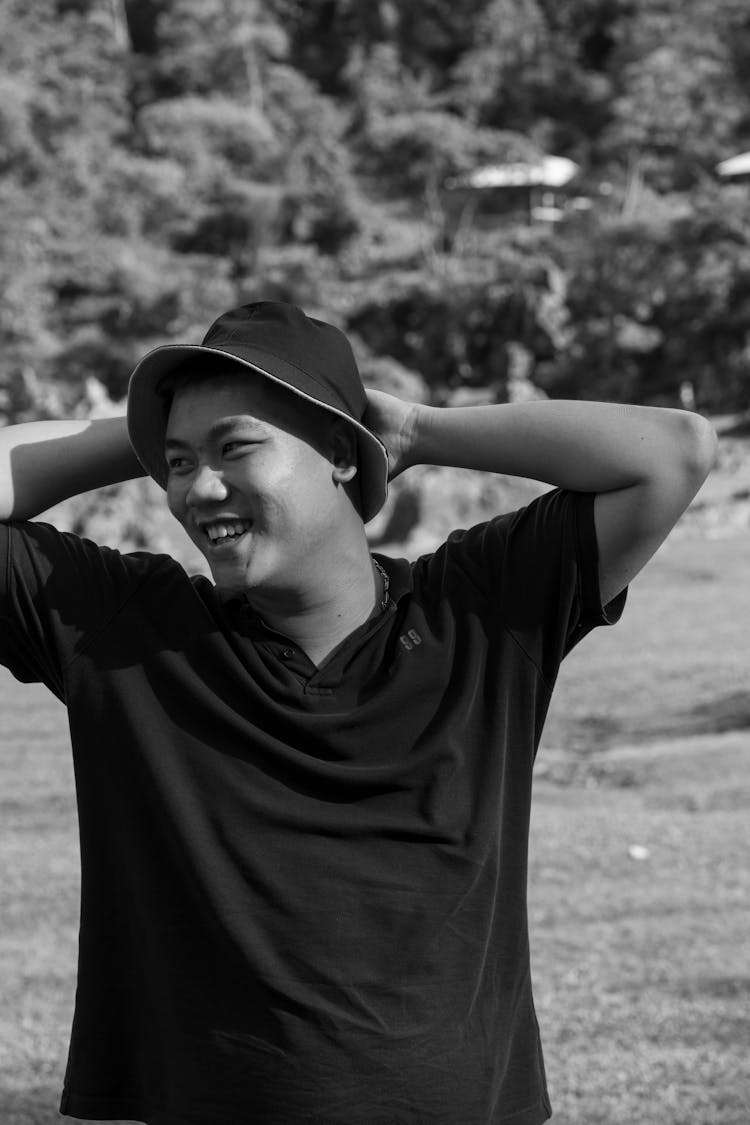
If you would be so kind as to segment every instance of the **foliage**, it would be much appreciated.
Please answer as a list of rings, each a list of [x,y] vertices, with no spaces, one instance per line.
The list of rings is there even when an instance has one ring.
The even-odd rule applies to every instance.
[[[374,352],[392,357],[409,368],[421,371],[435,401],[445,403],[458,386],[486,386],[497,402],[506,400],[510,358],[509,344],[519,342],[537,357],[553,355],[561,328],[549,306],[555,301],[556,268],[552,260],[544,258],[540,250],[528,258],[523,247],[505,247],[506,253],[467,262],[448,256],[433,261],[433,269],[405,272],[395,278],[392,274],[381,287],[370,286],[367,299],[362,299],[348,319],[348,327],[362,337]]]
[[[717,161],[750,146],[750,22],[743,0],[571,0],[562,6],[543,0],[418,0],[406,6],[383,0],[93,0],[0,0],[4,34],[0,43],[0,324],[5,360],[0,376],[0,410],[8,420],[38,412],[76,411],[92,375],[119,399],[138,356],[159,342],[200,338],[211,319],[232,304],[269,296],[298,302],[352,330],[374,372],[400,371],[394,386],[425,388],[434,401],[446,402],[464,385],[504,398],[514,346],[530,356],[532,378],[549,393],[675,403],[684,380],[693,383],[699,407],[730,409],[747,403],[750,257],[746,186],[719,187],[713,170]],[[583,167],[578,191],[590,199],[589,215],[551,227],[458,204],[449,184],[482,164],[535,160],[544,152],[570,156]]]
[[[681,383],[690,382],[697,390],[699,407],[710,410],[741,408],[747,396],[748,330],[748,300],[750,272],[750,245],[740,198],[732,208],[729,197],[715,194],[702,205],[686,210],[677,206],[647,219],[621,220],[603,224],[593,239],[573,247],[567,260],[571,268],[568,302],[572,329],[568,344],[544,389],[556,394],[658,401],[668,405],[678,402]]]

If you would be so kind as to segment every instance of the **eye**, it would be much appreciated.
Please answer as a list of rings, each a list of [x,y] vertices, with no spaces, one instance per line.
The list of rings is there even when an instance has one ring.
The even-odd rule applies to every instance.
[[[223,454],[239,453],[241,454],[250,450],[250,448],[258,443],[247,439],[238,439],[225,443],[222,447]]]
[[[167,459],[167,465],[170,472],[177,472],[184,470],[188,463],[186,458],[178,456],[173,456],[168,458]]]

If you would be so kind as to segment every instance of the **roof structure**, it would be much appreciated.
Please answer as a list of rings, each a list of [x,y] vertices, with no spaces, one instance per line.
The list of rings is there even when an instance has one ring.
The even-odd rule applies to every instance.
[[[729,178],[745,176],[750,176],[750,151],[736,155],[721,162],[716,166],[716,170],[719,175],[724,178]]]
[[[477,189],[508,187],[530,187],[537,186],[551,188],[564,186],[574,178],[580,170],[580,166],[568,158],[555,156],[546,156],[535,162],[521,162],[482,166],[464,176],[451,178],[446,187],[469,187]]]

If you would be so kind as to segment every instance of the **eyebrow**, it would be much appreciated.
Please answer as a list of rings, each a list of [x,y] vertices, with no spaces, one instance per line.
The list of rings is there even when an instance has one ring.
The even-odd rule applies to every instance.
[[[210,440],[220,439],[228,434],[241,429],[251,429],[266,437],[269,432],[268,428],[261,422],[248,416],[242,416],[219,421],[212,426],[207,433]],[[176,448],[188,448],[190,443],[177,436],[170,436],[165,439],[165,450]]]

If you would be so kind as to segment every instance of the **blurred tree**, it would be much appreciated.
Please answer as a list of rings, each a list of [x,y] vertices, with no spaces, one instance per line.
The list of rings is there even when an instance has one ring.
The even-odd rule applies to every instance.
[[[5,112],[0,115],[8,160],[2,175],[1,271],[5,273],[3,342],[6,365],[1,382],[11,386],[21,370],[27,386],[48,412],[55,397],[46,393],[45,386],[52,376],[66,380],[56,363],[66,326],[57,306],[58,271],[66,256],[97,240],[96,203],[101,182],[101,172],[128,121],[126,85],[121,64],[122,48],[114,37],[112,20],[83,4],[60,8],[49,0],[32,7],[5,0],[2,7],[4,34],[0,41],[0,65],[6,85]],[[61,386],[57,401],[69,404],[77,393],[72,386]]]
[[[386,187],[395,195],[422,199],[426,193],[434,193],[451,177],[470,172],[480,164],[510,162],[534,158],[538,151],[520,134],[472,127],[455,114],[432,110],[418,112],[399,113],[373,121],[366,135],[367,160],[364,164],[370,175],[377,177],[381,190]]]
[[[375,43],[381,41],[387,28],[395,17],[395,5],[388,0],[271,0],[270,6],[289,37],[289,63],[325,94],[339,98],[345,97],[351,92],[347,72],[352,53],[361,47],[367,51]]]
[[[680,383],[691,382],[699,409],[742,408],[747,403],[750,337],[747,326],[750,268],[750,231],[739,200],[731,201],[717,192],[694,209],[677,200],[650,219],[623,220],[603,225],[596,233],[567,247],[566,260],[571,269],[567,301],[570,317],[570,344],[546,372],[543,388],[556,395],[680,405]]]
[[[639,0],[619,50],[620,90],[612,105],[613,121],[606,139],[605,151],[623,164],[637,160],[645,180],[660,191],[689,190],[713,173],[714,167],[732,148],[739,124],[746,115],[734,81],[727,20],[734,7],[734,0],[719,0],[710,4],[702,0],[692,5],[689,20],[676,0],[658,0],[657,4]]]
[[[473,42],[457,61],[452,72],[453,83],[451,94],[456,106],[472,120],[499,129],[514,129],[524,132],[547,151],[563,153],[588,164],[610,119],[614,77],[612,70],[613,54],[632,0],[573,0],[561,6],[545,0],[490,0],[474,24]]]
[[[137,55],[153,55],[157,53],[159,47],[158,28],[159,19],[162,11],[166,6],[167,0],[122,0],[122,9],[126,22],[131,51]]]
[[[414,0],[151,0],[0,0],[0,278],[4,299],[0,319],[5,361],[0,377],[0,405],[5,412],[69,410],[92,373],[120,397],[131,366],[147,348],[174,338],[199,339],[213,315],[236,302],[270,296],[299,301],[356,328],[374,372],[423,373],[436,400],[464,391],[506,394],[510,355],[530,356],[531,374],[555,393],[672,400],[683,377],[694,382],[700,402],[735,402],[746,393],[748,362],[747,190],[715,186],[714,162],[750,145],[750,20],[744,0],[484,0]],[[543,149],[578,159],[592,188],[589,226],[565,220],[555,229],[506,223],[493,228],[449,223],[443,181],[485,163],[536,159]],[[613,186],[604,208],[592,187],[605,175]]]
[[[523,237],[503,248],[488,246],[484,256],[465,260],[448,254],[437,268],[388,275],[370,284],[347,317],[347,325],[374,354],[387,356],[422,376],[434,402],[445,402],[457,388],[490,387],[490,399],[506,399],[513,348],[508,345],[519,344],[528,352],[531,364],[551,359],[566,339],[565,291],[560,285],[560,271],[539,241]]]
[[[744,139],[743,148],[750,147],[750,12],[745,0],[734,0],[727,13],[726,21],[723,28],[723,37],[728,46],[728,53],[732,66],[732,79],[737,90],[741,95],[740,102],[742,113],[738,126],[739,135]]]
[[[440,99],[431,93],[427,82],[416,78],[401,62],[395,47],[382,45],[366,56],[361,54],[352,59],[350,74],[357,91],[352,129],[352,135],[358,157],[358,170],[391,196],[414,199],[421,207],[426,192],[434,194],[449,176],[464,173],[487,161],[517,160],[539,155],[533,145],[519,133],[479,127],[467,117],[441,109]]]
[[[43,169],[43,154],[33,128],[33,117],[34,87],[28,76],[0,74],[0,176],[11,177],[19,186],[28,186],[38,179]]]
[[[157,81],[156,98],[167,98],[189,93],[234,97],[259,113],[264,113],[266,99],[265,86],[267,73],[273,62],[286,56],[288,44],[287,37],[281,26],[261,0],[170,0],[159,4],[155,21],[158,48],[154,58]]]
[[[410,4],[397,6],[392,35],[404,64],[415,73],[431,75],[433,86],[439,89],[446,86],[451,69],[472,43],[476,21],[486,7],[487,0],[464,0],[460,5],[451,0],[414,0]]]
[[[368,205],[356,178],[351,149],[346,143],[347,115],[333,100],[318,93],[308,79],[290,67],[281,65],[273,71],[270,88],[273,107],[272,118],[284,149],[285,157],[280,177],[283,187],[281,240],[314,244],[325,254],[338,254],[361,228]]]
[[[230,258],[236,278],[247,277],[255,267],[260,247],[284,241],[314,242],[327,253],[334,253],[358,230],[359,201],[342,135],[346,120],[333,104],[287,62],[288,37],[271,10],[256,3],[199,3],[195,0],[175,0],[157,22],[160,47],[151,81],[152,101],[141,108],[138,124],[145,152],[170,157],[188,167],[193,197],[192,222],[183,220],[174,247],[181,251],[197,251]]]
[[[449,81],[450,67],[471,42],[473,24],[477,15],[486,4],[486,0],[466,0],[459,6],[446,0],[415,0],[407,5],[391,0],[271,0],[270,6],[290,36],[290,62],[318,85],[323,92],[340,98],[356,94],[350,67],[353,57],[360,53],[367,57],[381,46],[391,46],[403,66],[434,89],[441,90]]]
[[[208,167],[245,174],[262,174],[273,167],[280,154],[272,126],[264,114],[250,105],[243,105],[230,97],[185,95],[180,97],[162,99],[143,109],[140,116],[141,135],[148,154],[177,160],[194,172],[204,173]]]

